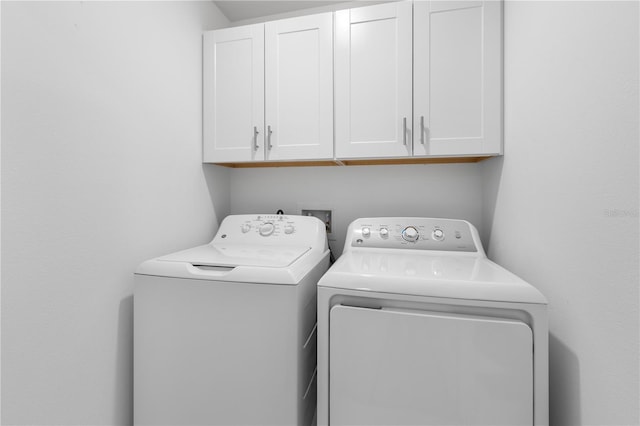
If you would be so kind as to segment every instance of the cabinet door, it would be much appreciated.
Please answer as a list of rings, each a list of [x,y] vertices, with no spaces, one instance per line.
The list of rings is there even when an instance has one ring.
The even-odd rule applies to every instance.
[[[502,147],[502,1],[419,1],[414,6],[414,155],[451,155],[500,154]]]
[[[255,25],[205,32],[204,37],[203,68],[204,76],[203,80],[204,98],[203,154],[204,162],[232,162],[264,160],[264,24]]]
[[[402,157],[411,155],[412,79],[412,6],[411,2],[397,2],[340,11],[336,12],[335,59],[335,83],[336,157],[341,158],[385,157]]]
[[[265,23],[265,77],[266,95],[267,160],[304,159],[325,159],[333,157],[333,60],[332,56],[333,28],[333,19],[330,13],[269,22]]]

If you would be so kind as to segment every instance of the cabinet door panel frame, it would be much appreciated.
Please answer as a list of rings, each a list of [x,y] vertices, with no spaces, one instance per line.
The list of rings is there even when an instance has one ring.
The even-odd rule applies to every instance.
[[[265,26],[265,124],[272,133],[268,136],[270,144],[267,148],[266,160],[321,159],[333,159],[333,13],[325,13],[296,18],[267,22]]]
[[[340,11],[335,12],[335,91],[336,157],[343,159],[354,158],[407,157],[412,155],[411,131],[412,111],[412,5],[410,1],[392,3]],[[359,38],[359,34],[376,33],[380,37],[380,28],[392,35],[388,38],[381,37],[387,51],[395,55],[387,63],[375,55],[384,48],[377,43],[361,44],[368,39]],[[392,81],[391,92],[386,94],[392,104],[385,112],[380,109],[389,107],[375,99],[375,90],[382,91],[383,87],[376,87],[376,81]],[[375,31],[364,28],[376,26]]]
[[[203,38],[203,143],[203,162],[225,162],[258,161],[264,159],[264,24],[257,24],[248,26],[205,32]]]
[[[470,1],[447,1],[415,2],[414,7],[414,152],[415,156],[489,155],[500,155],[502,151],[502,1],[492,1],[472,0]],[[463,62],[471,60],[470,55],[478,53],[478,79],[477,85],[478,101],[476,106],[471,106],[462,101],[462,97],[451,96],[450,102],[441,95],[435,99],[432,87],[438,88],[438,82],[434,78],[434,66],[432,59],[434,44],[443,41],[447,38],[444,34],[438,33],[432,24],[448,14],[453,23],[456,19],[460,22],[473,13],[479,28],[476,34],[471,34],[470,38],[478,41],[480,51],[472,52],[460,53]],[[458,116],[452,113],[446,114],[448,131],[438,134],[438,126],[443,127],[442,121],[434,122],[433,102],[449,103],[445,106],[452,111],[460,110]],[[446,70],[448,65],[455,72],[464,67],[456,67],[453,59],[451,63],[443,64],[442,68]],[[459,130],[455,127],[456,119],[460,121]],[[477,121],[477,125],[470,125],[470,121]],[[452,58],[459,52],[452,52]],[[475,126],[476,130],[468,129]]]

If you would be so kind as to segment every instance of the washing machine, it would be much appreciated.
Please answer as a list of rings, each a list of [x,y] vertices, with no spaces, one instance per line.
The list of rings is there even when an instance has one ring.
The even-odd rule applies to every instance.
[[[211,243],[144,262],[136,269],[134,283],[134,424],[139,425],[310,425],[316,409],[316,284],[328,267],[329,254],[324,223],[313,217],[278,215],[233,215],[225,218]]]
[[[547,301],[537,289],[488,259],[485,254],[476,229],[465,220],[389,217],[358,219],[349,225],[343,253],[318,283],[318,425],[548,425],[548,334]]]

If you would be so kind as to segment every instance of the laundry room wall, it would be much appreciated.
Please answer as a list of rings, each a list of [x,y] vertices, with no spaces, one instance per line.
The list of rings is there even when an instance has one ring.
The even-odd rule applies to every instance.
[[[219,222],[230,211],[229,170],[201,163],[202,31],[228,25],[226,19],[212,2],[2,2],[2,39],[2,189],[2,425],[132,425],[132,284],[135,265],[148,258],[209,241]]]
[[[279,208],[290,214],[300,214],[302,208],[321,209],[331,209],[333,218],[330,244],[336,258],[342,253],[347,227],[352,220],[361,217],[393,216],[441,217],[465,219],[477,226],[481,225],[482,184],[479,163],[463,164],[400,165],[368,166],[233,169],[231,173],[231,213],[275,213]]]
[[[505,156],[482,163],[485,192],[483,232],[489,247],[489,256],[539,288],[549,299],[550,327],[550,425],[640,425],[639,392],[639,211],[639,13],[638,2],[589,1],[585,2],[514,2],[505,5]]]

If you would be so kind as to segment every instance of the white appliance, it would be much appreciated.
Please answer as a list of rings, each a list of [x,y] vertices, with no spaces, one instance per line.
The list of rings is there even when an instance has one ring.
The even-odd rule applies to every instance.
[[[325,225],[314,217],[275,215],[236,215],[225,217],[212,243],[144,262],[136,269],[134,287],[134,424],[139,425],[310,425],[313,419],[316,403],[316,283],[328,267],[329,257]]]
[[[349,225],[343,254],[318,283],[318,425],[548,425],[548,334],[547,301],[539,291],[486,257],[476,229],[465,220],[390,217],[358,219]]]

